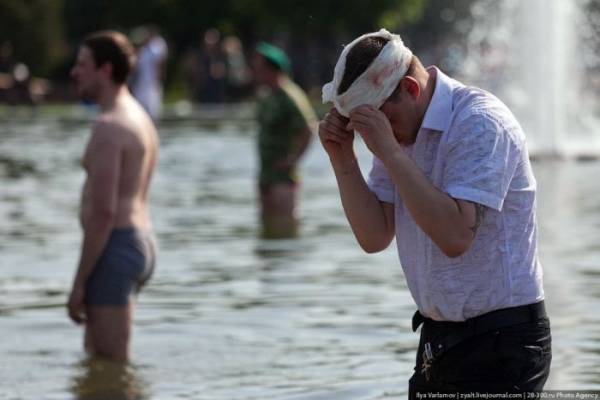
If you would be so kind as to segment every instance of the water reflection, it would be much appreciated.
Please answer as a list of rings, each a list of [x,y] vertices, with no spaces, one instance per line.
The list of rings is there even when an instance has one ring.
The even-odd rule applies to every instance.
[[[33,174],[38,172],[33,162],[4,155],[0,155],[0,175],[10,179],[19,179],[29,174]]]
[[[191,126],[175,124],[162,131],[163,147],[153,195],[153,217],[160,247],[157,274],[140,299],[132,350],[134,366],[115,365],[103,360],[81,360],[80,333],[65,317],[64,304],[82,239],[77,217],[77,194],[85,177],[80,167],[74,168],[86,141],[89,125],[75,124],[74,129],[46,121],[14,125],[15,134],[0,124],[0,156],[32,161],[35,171],[13,180],[6,175],[7,162],[0,161],[0,329],[4,337],[0,342],[0,399],[121,399],[294,400],[323,399],[366,400],[406,398],[407,378],[412,374],[418,337],[409,327],[415,307],[398,262],[395,246],[378,255],[366,255],[359,249],[345,218],[327,155],[315,145],[305,160],[301,208],[302,220],[300,237],[290,240],[260,240],[256,204],[253,138],[244,132],[203,133]],[[537,162],[533,165],[539,188],[540,249],[549,313],[552,321],[554,358],[547,390],[599,389],[600,327],[600,273],[600,163]],[[363,145],[356,152],[364,167],[371,161]],[[34,379],[36,385],[21,385]]]
[[[74,369],[79,374],[74,377],[71,390],[76,400],[140,400],[149,399],[149,387],[148,382],[145,382],[138,369],[129,364],[118,363],[108,360],[96,357],[83,359]]]
[[[266,260],[279,259],[290,259],[290,257],[301,256],[304,252],[309,251],[304,244],[298,237],[294,239],[279,239],[275,240],[271,239],[264,239],[259,241],[254,249],[254,253],[261,258]]]

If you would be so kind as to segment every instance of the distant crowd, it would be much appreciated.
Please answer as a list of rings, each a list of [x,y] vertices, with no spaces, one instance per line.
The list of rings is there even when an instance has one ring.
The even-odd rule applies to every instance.
[[[199,45],[188,48],[184,54],[182,64],[184,79],[187,84],[189,98],[195,101],[203,103],[218,103],[238,100],[249,95],[251,83],[250,71],[243,50],[242,43],[237,36],[227,36],[222,38],[218,30],[209,28],[204,34]]]
[[[170,71],[183,89],[187,100],[202,103],[213,103],[234,102],[246,99],[252,94],[252,83],[250,67],[240,38],[233,35],[224,36],[216,29],[212,28],[201,34],[198,42],[186,48],[178,57],[178,61]],[[169,54],[169,46],[155,25],[135,27],[128,35],[137,52],[137,61],[128,83],[129,87],[151,115],[156,116],[160,112],[167,69],[168,57],[176,54]],[[53,82],[43,78],[33,77],[27,64],[15,58],[12,44],[6,41],[0,44],[0,104],[15,104],[36,105],[45,100],[54,101],[68,101],[76,99],[70,83]]]

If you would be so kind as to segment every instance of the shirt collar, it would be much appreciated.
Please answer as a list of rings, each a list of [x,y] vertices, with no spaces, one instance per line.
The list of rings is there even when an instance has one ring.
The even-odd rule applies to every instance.
[[[453,109],[453,92],[455,84],[453,80],[446,75],[440,70],[436,66],[428,68],[430,70],[435,68],[436,74],[436,80],[434,92],[424,117],[421,128],[437,131],[446,131],[449,126]]]

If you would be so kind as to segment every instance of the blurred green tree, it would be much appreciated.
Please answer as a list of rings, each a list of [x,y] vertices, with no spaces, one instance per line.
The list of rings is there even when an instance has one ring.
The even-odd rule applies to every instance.
[[[15,50],[15,57],[27,63],[34,74],[57,78],[66,79],[69,66],[76,50],[77,45],[87,33],[101,29],[116,29],[128,34],[135,27],[145,24],[156,24],[170,43],[171,67],[178,62],[179,55],[187,48],[198,45],[202,33],[209,28],[216,28],[224,34],[238,35],[244,44],[251,45],[262,39],[272,40],[285,45],[298,60],[304,57],[323,58],[322,63],[330,65],[332,56],[323,54],[340,48],[340,44],[360,33],[384,27],[395,31],[419,19],[428,0],[309,0],[300,1],[284,0],[227,0],[209,1],[187,0],[130,0],[122,2],[107,0],[1,0],[0,5],[0,42],[10,40]]]
[[[203,32],[210,28],[216,28],[224,35],[237,35],[246,46],[252,45],[258,40],[271,40],[286,47],[290,52],[293,59],[311,59],[311,65],[303,65],[295,71],[296,78],[305,84],[320,82],[330,73],[331,56],[326,53],[340,48],[340,44],[360,33],[384,27],[394,30],[418,18],[428,0],[306,0],[302,1],[282,0],[231,0],[209,1],[185,0],[129,0],[118,4],[108,0],[65,0],[66,33],[73,49],[85,34],[98,29],[116,29],[127,33],[134,27],[145,24],[153,24],[159,27],[171,46],[170,51],[168,78],[178,75],[177,68],[181,55],[186,49],[199,46]]]
[[[232,0],[210,1],[184,0],[132,0],[121,3],[117,6],[109,0],[65,0],[65,16],[67,24],[67,32],[71,40],[77,40],[90,31],[109,28],[127,30],[137,25],[152,23],[160,26],[164,34],[180,47],[197,41],[200,33],[209,28],[214,27],[225,33],[239,35],[245,40],[282,34],[290,35],[299,40],[312,40],[316,37],[345,34],[351,35],[381,27],[394,29],[418,17],[427,0],[306,0],[302,1],[284,0]]]
[[[48,75],[62,61],[66,54],[63,29],[64,22],[63,17],[63,0],[1,0],[0,5],[0,42],[10,42],[14,50],[13,56],[16,60],[26,63],[33,75]]]

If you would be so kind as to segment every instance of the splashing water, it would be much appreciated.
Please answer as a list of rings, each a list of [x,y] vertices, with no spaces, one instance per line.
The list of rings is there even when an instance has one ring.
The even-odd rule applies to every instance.
[[[600,41],[597,33],[598,15],[599,2],[592,0],[565,1],[561,0],[479,0],[472,5],[474,25],[468,36],[467,56],[462,68],[463,80],[490,91],[499,97],[512,109],[526,132],[530,152],[535,156],[569,158],[600,158],[600,125],[597,113],[599,104],[600,82],[600,62],[596,50]]]

